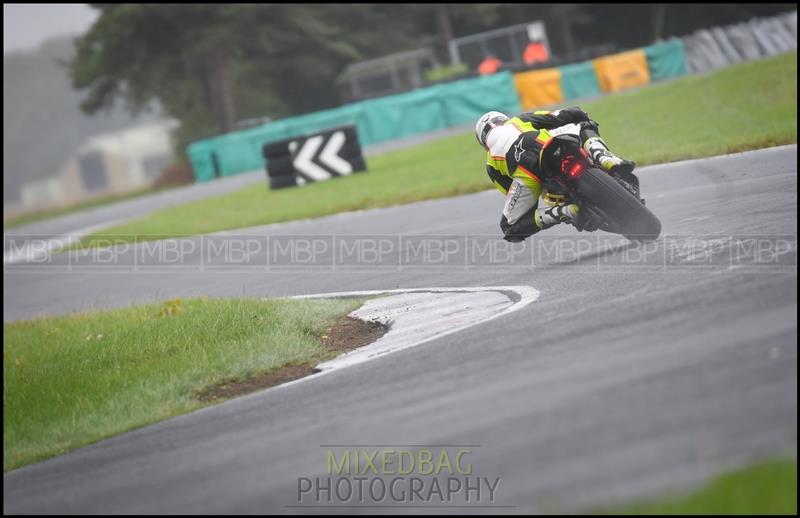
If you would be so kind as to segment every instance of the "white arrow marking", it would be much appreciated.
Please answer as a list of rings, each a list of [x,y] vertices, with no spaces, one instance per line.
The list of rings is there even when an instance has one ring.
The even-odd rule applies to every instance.
[[[345,134],[341,131],[334,132],[320,155],[320,161],[341,175],[350,175],[353,171],[351,164],[347,161],[341,158],[338,154],[346,140]]]
[[[321,144],[323,140],[322,136],[318,135],[309,138],[302,147],[299,153],[293,162],[295,169],[316,181],[329,179],[332,176],[327,171],[315,164],[312,160]]]
[[[298,145],[298,141],[293,141],[289,143],[288,148],[291,154],[295,153]],[[296,177],[296,185],[301,186],[308,182],[306,182],[305,178],[299,175],[295,175]]]

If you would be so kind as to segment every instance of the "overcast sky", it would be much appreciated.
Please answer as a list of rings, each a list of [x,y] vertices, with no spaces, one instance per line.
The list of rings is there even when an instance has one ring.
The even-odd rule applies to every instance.
[[[34,49],[47,39],[56,36],[80,34],[87,30],[98,15],[98,11],[85,4],[3,4],[3,20],[4,54],[10,51]]]

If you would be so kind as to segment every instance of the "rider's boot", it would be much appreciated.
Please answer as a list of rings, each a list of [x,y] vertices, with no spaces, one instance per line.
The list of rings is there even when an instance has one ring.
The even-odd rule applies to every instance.
[[[577,204],[570,204],[568,205],[560,205],[544,208],[539,208],[535,211],[534,220],[537,226],[541,229],[545,229],[560,223],[565,223],[578,224],[580,208]]]
[[[590,137],[584,144],[584,148],[601,168],[610,173],[626,175],[632,173],[635,167],[635,162],[621,158],[612,153],[601,137]]]
[[[639,180],[633,173],[635,166],[634,162],[617,156],[611,152],[605,142],[599,137],[590,137],[584,144],[584,148],[592,157],[595,162],[603,169],[612,175],[619,181],[644,204],[645,200],[640,195]]]

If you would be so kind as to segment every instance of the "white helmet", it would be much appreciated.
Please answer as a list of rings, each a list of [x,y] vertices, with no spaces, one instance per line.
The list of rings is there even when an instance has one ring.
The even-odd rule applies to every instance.
[[[490,131],[496,127],[502,126],[509,118],[503,113],[495,111],[490,111],[481,116],[478,120],[475,127],[475,134],[478,141],[484,149],[488,149],[487,141],[487,137]]]

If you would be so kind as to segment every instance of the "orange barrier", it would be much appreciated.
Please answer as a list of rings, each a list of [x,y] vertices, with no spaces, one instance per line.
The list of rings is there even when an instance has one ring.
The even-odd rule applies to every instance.
[[[525,110],[560,103],[565,99],[561,87],[561,74],[558,67],[540,70],[515,74],[514,78],[516,89],[520,98],[520,105]]]
[[[639,49],[594,59],[593,63],[601,91],[606,92],[613,92],[629,88],[648,84],[650,80],[649,70],[645,53],[643,49]]]

